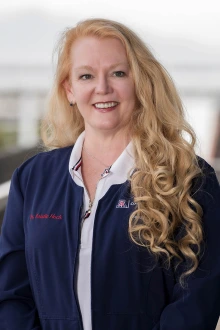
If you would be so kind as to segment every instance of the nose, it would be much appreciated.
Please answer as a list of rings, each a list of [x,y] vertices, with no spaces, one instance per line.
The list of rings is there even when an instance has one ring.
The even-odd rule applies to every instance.
[[[96,89],[96,93],[99,94],[103,94],[101,95],[107,94],[112,92],[112,88],[110,82],[106,76],[104,75],[100,75],[97,79]]]

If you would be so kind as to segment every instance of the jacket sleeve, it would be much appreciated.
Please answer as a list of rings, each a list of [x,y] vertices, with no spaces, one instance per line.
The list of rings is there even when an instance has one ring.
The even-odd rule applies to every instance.
[[[8,201],[4,217],[0,238],[0,326],[1,330],[16,330],[20,329],[25,330],[41,330],[40,324],[35,304],[30,287],[25,256],[25,241],[23,225],[23,196],[20,187],[18,177],[18,169],[13,173]]]
[[[187,279],[187,287],[184,289],[177,283],[174,288],[173,295],[171,303],[166,306],[161,315],[159,323],[152,330],[215,330],[218,320],[220,312],[220,189],[219,184],[213,169],[209,167],[209,173],[204,176],[204,184],[195,192],[197,201],[203,208],[203,213],[204,247],[201,255],[198,269]],[[181,270],[184,271],[183,265]]]

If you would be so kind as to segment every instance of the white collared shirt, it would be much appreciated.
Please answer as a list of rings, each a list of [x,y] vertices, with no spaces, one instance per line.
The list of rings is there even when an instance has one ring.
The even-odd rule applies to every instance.
[[[81,239],[79,251],[79,260],[78,267],[77,284],[76,288],[82,317],[84,330],[92,330],[91,315],[91,285],[90,276],[93,234],[93,230],[96,211],[99,200],[104,196],[110,187],[114,184],[120,184],[126,181],[134,167],[133,146],[132,142],[130,142],[123,152],[113,164],[110,169],[110,172],[99,180],[96,191],[95,196],[91,210],[90,216],[83,221],[83,216],[89,207],[89,197],[84,185],[80,167],[81,167],[81,156],[82,148],[85,136],[85,131],[78,138],[71,153],[69,164],[69,171],[75,183],[84,188],[84,195],[82,217]]]

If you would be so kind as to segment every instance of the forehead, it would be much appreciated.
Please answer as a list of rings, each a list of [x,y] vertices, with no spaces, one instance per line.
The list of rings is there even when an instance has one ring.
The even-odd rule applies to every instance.
[[[102,63],[103,65],[119,63],[128,63],[125,47],[119,39],[111,37],[105,38],[99,38],[92,36],[88,36],[86,37],[78,38],[73,44],[71,48],[71,61],[73,66],[88,65],[94,65]]]

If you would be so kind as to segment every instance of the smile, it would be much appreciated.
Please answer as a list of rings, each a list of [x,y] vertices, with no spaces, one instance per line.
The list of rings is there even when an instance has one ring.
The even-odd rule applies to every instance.
[[[117,102],[107,102],[103,103],[95,103],[94,106],[98,109],[105,109],[114,107],[119,103]]]

